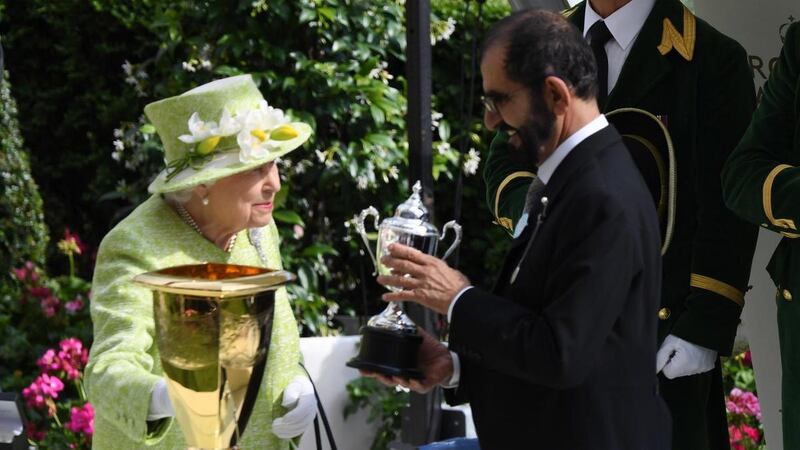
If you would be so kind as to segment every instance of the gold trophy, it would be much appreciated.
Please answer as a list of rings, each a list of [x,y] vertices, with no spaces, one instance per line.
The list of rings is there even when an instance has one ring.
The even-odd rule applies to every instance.
[[[237,442],[244,432],[257,395],[266,364],[271,336],[276,289],[294,280],[295,276],[289,272],[237,265],[204,263],[169,268],[137,275],[134,281],[153,290],[156,339],[169,395],[188,448],[194,450],[238,449]]]

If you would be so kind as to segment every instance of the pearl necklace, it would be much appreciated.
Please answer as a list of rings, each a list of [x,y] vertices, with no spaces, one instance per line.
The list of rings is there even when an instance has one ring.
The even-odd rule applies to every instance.
[[[199,226],[182,204],[176,202],[176,209],[179,215],[183,221],[199,234],[205,238]],[[225,252],[230,253],[235,245],[237,235],[235,233],[229,240],[227,244],[224,249]]]

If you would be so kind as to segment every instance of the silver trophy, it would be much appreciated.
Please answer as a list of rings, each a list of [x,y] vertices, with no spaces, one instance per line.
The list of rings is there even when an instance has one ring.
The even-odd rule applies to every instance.
[[[455,234],[455,239],[443,256],[444,260],[460,245],[462,234],[461,226],[454,221],[450,221],[445,224],[440,235],[436,227],[429,222],[429,214],[420,197],[421,184],[418,180],[414,185],[412,195],[397,208],[394,216],[384,219],[379,225],[379,212],[371,206],[363,210],[355,219],[356,228],[365,244],[374,264],[377,275],[390,275],[393,270],[381,264],[381,258],[389,253],[388,246],[394,242],[415,248],[426,254],[436,255],[438,245],[445,237],[448,230],[452,229]],[[364,370],[419,379],[423,378],[422,372],[417,368],[417,350],[421,341],[416,326],[403,311],[402,303],[392,301],[381,313],[370,318],[366,326],[361,329],[362,339],[359,355],[347,363],[348,366]],[[376,252],[372,252],[372,247],[364,224],[368,216],[374,217],[374,225],[378,232]],[[398,291],[402,288],[388,287],[389,290]]]

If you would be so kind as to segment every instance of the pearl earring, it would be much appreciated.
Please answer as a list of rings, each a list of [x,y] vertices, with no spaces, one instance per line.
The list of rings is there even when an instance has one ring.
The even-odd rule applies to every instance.
[[[205,206],[207,206],[209,204],[209,200],[208,197],[204,197],[202,200],[202,204]]]

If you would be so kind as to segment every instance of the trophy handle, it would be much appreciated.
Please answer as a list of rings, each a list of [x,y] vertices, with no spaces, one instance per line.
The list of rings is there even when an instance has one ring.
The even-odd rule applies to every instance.
[[[367,216],[374,216],[374,227],[378,229],[379,213],[374,207],[370,206],[362,211],[355,219],[356,229],[363,241],[374,265],[375,270],[373,271],[373,275],[377,274],[378,263],[375,255],[372,249],[366,232],[364,223]]]
[[[461,241],[462,237],[462,227],[454,220],[447,222],[443,227],[441,235],[438,240],[443,241],[448,229],[453,229],[455,233],[455,240],[447,250],[441,259],[446,260],[451,253],[457,248]]]

